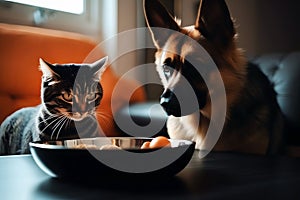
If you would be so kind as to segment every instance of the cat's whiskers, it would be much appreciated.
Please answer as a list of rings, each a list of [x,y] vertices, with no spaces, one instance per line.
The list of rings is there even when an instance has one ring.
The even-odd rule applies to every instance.
[[[71,125],[72,120],[69,118],[67,118],[68,120],[66,127],[70,127]]]
[[[105,112],[100,110],[96,110],[98,111],[95,111],[96,116],[100,116],[101,118],[102,114],[104,116],[109,116],[108,113]]]
[[[42,134],[49,126],[58,121],[65,116],[60,116],[58,117],[48,124],[47,123],[47,127],[46,125],[43,130],[40,131]]]
[[[70,121],[70,119],[66,117],[62,119],[64,120],[61,122],[61,125],[58,131],[56,136],[56,140],[58,140],[59,137],[59,133],[60,134],[62,129],[64,126],[68,121],[69,119]]]
[[[65,119],[67,117],[63,116],[60,118],[60,121],[59,119],[53,127],[53,130],[51,136],[51,140],[52,140],[55,133],[58,127],[60,127],[59,131],[63,125],[64,124],[61,124]],[[57,136],[59,133],[58,131]]]
[[[36,125],[40,125],[42,123],[48,124],[47,121],[53,119],[54,118],[56,118],[62,115],[52,114],[51,115],[47,115],[46,117],[43,115],[38,118],[43,119]]]
[[[96,116],[94,116],[102,121],[106,122],[110,122],[111,115],[106,112],[104,112],[100,110],[99,112],[99,110],[95,112],[96,114]]]

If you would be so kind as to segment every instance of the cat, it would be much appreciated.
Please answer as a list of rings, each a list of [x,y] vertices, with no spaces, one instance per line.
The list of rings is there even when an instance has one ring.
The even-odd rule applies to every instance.
[[[41,97],[41,104],[35,107],[22,108],[6,118],[0,127],[0,155],[26,154],[30,153],[29,142],[36,141],[61,140],[91,137],[95,137],[101,134],[96,116],[96,109],[100,104],[103,94],[103,89],[100,82],[101,76],[107,67],[107,57],[105,57],[91,64],[51,64],[40,58],[40,69],[42,72]]]

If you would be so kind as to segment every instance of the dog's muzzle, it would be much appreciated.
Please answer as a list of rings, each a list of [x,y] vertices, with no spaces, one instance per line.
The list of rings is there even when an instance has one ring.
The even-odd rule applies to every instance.
[[[178,100],[174,94],[171,90],[167,89],[160,97],[160,105],[161,105],[168,115],[172,115],[178,117],[180,117],[181,116],[180,105]]]
[[[185,96],[184,94],[184,98],[180,98],[180,102],[176,96],[178,94],[174,92],[169,89],[167,89],[160,97],[160,104],[169,116],[172,115],[176,117],[179,117],[189,115],[199,110],[198,101],[191,101],[190,96]]]

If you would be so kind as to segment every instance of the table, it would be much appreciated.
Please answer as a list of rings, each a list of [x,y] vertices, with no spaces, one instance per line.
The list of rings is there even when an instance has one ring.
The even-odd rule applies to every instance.
[[[17,200],[28,199],[32,200],[37,199],[186,199],[202,199],[200,200],[212,199],[300,199],[300,158],[293,158],[281,156],[268,157],[233,153],[222,153],[212,152],[203,159],[199,159],[198,154],[196,150],[192,159],[186,168],[174,177],[152,180],[141,180],[131,179],[123,180],[112,175],[111,180],[80,181],[62,180],[51,178],[38,168],[33,159],[30,155],[10,156],[4,156],[0,157],[0,199],[4,200],[19,199]]]

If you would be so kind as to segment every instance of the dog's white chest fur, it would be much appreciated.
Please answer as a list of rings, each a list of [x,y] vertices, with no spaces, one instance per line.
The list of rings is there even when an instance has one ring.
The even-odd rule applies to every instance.
[[[200,133],[199,124],[199,117],[197,113],[186,116],[180,117],[169,116],[167,121],[167,125],[168,133],[171,139],[182,139],[191,140],[196,142],[196,148],[199,149],[202,141],[202,138]]]

